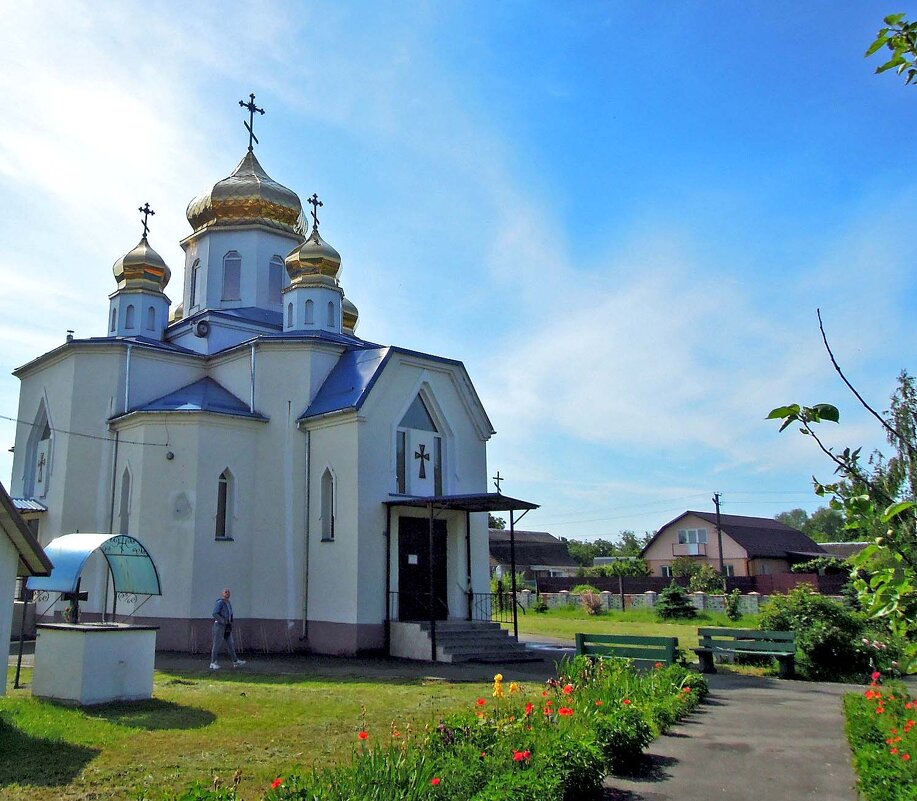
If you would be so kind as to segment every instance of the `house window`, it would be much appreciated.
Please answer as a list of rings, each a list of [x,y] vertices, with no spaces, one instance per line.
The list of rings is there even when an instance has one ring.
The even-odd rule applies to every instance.
[[[327,305],[327,326],[332,328],[336,326],[335,313],[335,309],[333,301],[329,301]]]
[[[113,308],[111,312],[111,331],[113,334],[116,330],[117,318],[117,308]]]
[[[406,431],[396,431],[396,460],[397,492],[400,494],[406,494]]]
[[[305,307],[304,320],[305,324],[310,325],[314,325],[314,303],[311,299],[305,300]]]
[[[241,296],[241,257],[239,253],[235,251],[230,251],[223,257],[223,281],[222,300],[229,301],[240,300]]]
[[[706,544],[708,541],[707,531],[704,527],[700,529],[682,529],[678,530],[678,544]]]
[[[191,273],[190,300],[190,307],[194,307],[200,303],[202,290],[201,284],[202,278],[202,270],[199,258],[193,262]]]
[[[149,306],[147,310],[146,328],[151,331],[155,331],[155,309],[153,306]]]
[[[268,299],[269,303],[277,305],[282,304],[282,281],[284,270],[284,263],[280,256],[275,255],[271,260],[269,264],[268,289]]]
[[[232,539],[231,522],[232,516],[234,481],[231,472],[227,469],[220,474],[218,481],[218,492],[215,528],[215,539]]]
[[[135,326],[135,306],[131,304],[127,306],[125,317],[125,329],[133,329]]]
[[[334,478],[330,470],[326,468],[322,476],[321,483],[321,537],[322,541],[333,541],[335,533],[334,504]]]
[[[665,565],[661,566],[661,576],[668,578],[673,578],[673,573],[671,565]]]
[[[733,577],[735,574],[735,569],[733,564],[724,564],[725,576],[729,577]]]
[[[131,477],[129,469],[126,467],[122,475],[119,514],[119,535],[127,535],[129,532],[130,505],[131,491]]]

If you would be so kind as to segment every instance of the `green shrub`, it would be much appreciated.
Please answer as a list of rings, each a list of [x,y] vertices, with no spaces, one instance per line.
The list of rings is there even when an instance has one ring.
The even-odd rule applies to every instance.
[[[722,594],[725,589],[725,585],[723,577],[713,566],[708,563],[702,563],[695,572],[691,574],[688,587],[690,592],[700,592]]]
[[[538,595],[535,603],[532,607],[532,610],[537,613],[542,614],[547,612],[549,608],[547,602],[543,596],[544,595]]]
[[[730,621],[738,621],[741,617],[740,601],[741,597],[740,589],[736,588],[730,593],[726,595],[724,600],[725,606],[725,614]]]
[[[597,717],[597,741],[602,749],[608,769],[615,773],[633,770],[639,760],[643,750],[653,739],[652,729],[641,712],[629,706],[617,706]]]
[[[663,589],[658,597],[655,609],[658,618],[663,620],[670,619],[690,619],[696,616],[697,610],[688,598],[684,589],[673,581],[669,586]]]
[[[762,611],[759,625],[762,630],[791,630],[796,633],[797,665],[802,675],[813,680],[827,680],[864,675],[870,671],[869,655],[863,650],[862,636],[865,629],[865,620],[863,616],[850,610],[844,604],[819,594],[806,584],[801,584],[785,595],[773,595]]]
[[[592,593],[599,594],[600,590],[593,585],[586,583],[582,583],[574,586],[570,591],[570,595],[580,595],[584,593]]]

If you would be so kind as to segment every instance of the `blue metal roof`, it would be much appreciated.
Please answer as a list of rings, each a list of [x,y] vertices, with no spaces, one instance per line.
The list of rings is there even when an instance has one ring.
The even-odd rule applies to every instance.
[[[16,510],[21,513],[24,512],[47,512],[47,507],[38,501],[30,498],[19,498],[13,497],[11,499]]]
[[[140,542],[130,536],[88,533],[74,533],[55,538],[44,550],[53,563],[51,574],[45,577],[31,577],[27,582],[28,589],[52,592],[71,593],[76,591],[81,572],[90,556],[97,550],[101,550],[110,568],[115,592],[124,592],[148,595],[162,595],[158,573],[148,552]]]
[[[305,419],[333,412],[359,408],[363,403],[389,356],[392,349],[384,347],[347,350],[341,357],[324,382],[310,405],[300,419]]]
[[[212,379],[206,377],[130,411],[137,412],[197,411],[265,419],[261,415],[251,412],[249,406]]]

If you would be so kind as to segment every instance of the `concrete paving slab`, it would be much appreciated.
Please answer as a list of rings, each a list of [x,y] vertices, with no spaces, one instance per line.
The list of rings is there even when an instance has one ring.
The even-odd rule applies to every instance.
[[[733,801],[759,801],[765,799],[787,801],[856,801],[857,795],[849,748],[845,739],[842,695],[859,690],[856,686],[749,677],[723,672],[709,676],[711,691],[706,703],[690,718],[650,745],[643,774],[632,778],[608,777],[604,801],[710,801],[718,798]]]

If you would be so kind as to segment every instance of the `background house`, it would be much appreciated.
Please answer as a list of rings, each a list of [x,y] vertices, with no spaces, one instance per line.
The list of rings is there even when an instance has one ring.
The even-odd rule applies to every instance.
[[[819,544],[800,531],[770,518],[750,517],[734,515],[720,515],[724,569],[727,576],[754,576],[789,572],[793,564],[828,554]],[[715,513],[688,511],[661,527],[640,554],[647,562],[654,576],[671,576],[672,562],[679,557],[686,557],[710,564],[719,570],[719,551]]]
[[[524,573],[524,578],[533,580],[540,577],[565,576],[575,576],[581,567],[569,553],[566,543],[546,532],[522,531],[516,530],[515,535],[515,551],[516,571]],[[500,575],[509,575],[511,571],[510,534],[508,530],[489,529],[491,572]]]
[[[5,670],[6,650],[11,637],[12,614],[17,576],[48,576],[51,571],[51,564],[40,545],[19,514],[2,484],[0,484],[0,646],[3,650],[4,668],[4,678]],[[6,679],[0,683],[0,695],[5,694]]]

